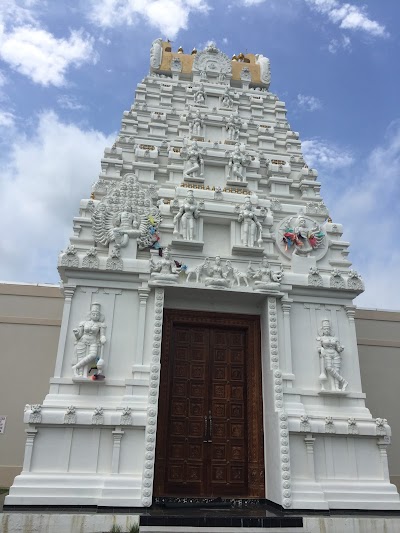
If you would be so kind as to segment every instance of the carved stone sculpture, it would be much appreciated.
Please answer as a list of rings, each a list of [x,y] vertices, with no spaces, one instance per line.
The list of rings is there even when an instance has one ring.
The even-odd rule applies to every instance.
[[[132,408],[130,407],[125,407],[122,412],[120,420],[120,425],[132,425],[133,421],[132,416]]]
[[[168,247],[163,250],[163,254],[160,260],[156,262],[151,257],[150,262],[150,266],[151,280],[157,283],[162,284],[173,284],[177,283],[179,277],[180,269],[170,255],[170,251]]]
[[[194,100],[195,104],[200,105],[204,105],[205,103],[205,95],[204,86],[202,83],[199,88],[195,93],[194,96]]]
[[[150,54],[150,64],[153,69],[157,69],[160,67],[162,59],[162,40],[163,39],[159,38],[155,40],[154,40],[151,47]]]
[[[261,54],[256,54],[256,64],[260,64],[260,78],[262,83],[268,86],[267,87],[268,89],[271,81],[270,62],[270,60],[269,59]]]
[[[321,386],[321,391],[325,391],[327,384],[328,390],[335,391],[345,391],[348,385],[348,383],[342,375],[340,374],[342,362],[342,353],[344,349],[337,338],[332,334],[330,322],[327,318],[322,321],[322,326],[320,336],[317,337],[318,345],[318,351],[320,358],[320,374],[319,379]]]
[[[311,426],[308,415],[301,415],[300,418],[300,431],[310,433],[311,431]]]
[[[334,268],[331,275],[330,280],[330,287],[333,288],[340,289],[344,289],[345,287],[345,283],[343,278],[341,275],[340,271],[336,268]]]
[[[96,425],[100,425],[104,424],[104,410],[102,407],[98,407],[94,409],[94,412],[92,416],[92,424]]]
[[[221,103],[223,107],[231,109],[233,105],[233,100],[230,95],[230,92],[228,87],[226,87],[225,91],[221,99]]]
[[[114,241],[116,249],[127,246],[130,238],[137,238],[138,249],[144,249],[153,245],[153,233],[158,230],[161,218],[158,208],[154,206],[151,191],[143,187],[138,181],[137,176],[127,175],[122,180],[118,187],[113,187],[107,194],[92,210],[92,225],[94,240],[104,246]]]
[[[242,207],[239,208],[238,221],[241,225],[241,241],[243,246],[249,247],[253,247],[256,245],[261,246],[263,241],[262,238],[262,225],[253,209],[251,198],[247,196]]]
[[[42,419],[42,405],[38,404],[34,404],[30,406],[31,410],[31,412],[29,418],[29,423],[32,424],[41,423]]]
[[[331,416],[327,416],[326,418],[325,416],[325,432],[328,433],[332,433],[330,434],[336,433],[336,429],[334,424],[333,419]]]
[[[98,269],[99,267],[99,259],[97,255],[97,250],[94,246],[87,251],[87,252],[84,258],[83,257],[82,266],[83,268]]]
[[[189,131],[191,136],[198,137],[203,137],[203,127],[204,123],[199,109],[197,109],[194,116],[190,115],[189,120]]]
[[[349,289],[358,290],[364,290],[364,285],[361,276],[354,270],[350,270],[348,274],[349,276],[347,281],[347,285]]]
[[[237,286],[241,286],[241,281],[243,281],[245,286],[249,286],[248,280],[249,274],[241,271],[237,268],[233,266],[230,260],[226,260],[227,273],[227,277],[231,276],[233,279],[233,285],[234,285],[236,281]]]
[[[239,116],[238,113],[233,113],[229,118],[225,126],[226,129],[228,133],[228,139],[231,141],[237,141],[239,140],[239,136],[240,128],[242,124],[242,121]]]
[[[260,265],[258,269],[254,271],[251,267],[249,268],[251,277],[254,281],[254,291],[273,290],[279,290],[280,286],[283,276],[283,270],[276,272],[271,269],[267,259],[268,258],[264,256]]]
[[[193,192],[190,188],[188,191],[186,199],[180,207],[178,212],[174,218],[174,236],[183,238],[184,240],[193,241],[196,235],[196,221],[200,215],[201,203],[200,205],[195,201]]]
[[[201,79],[206,79],[209,77],[220,78],[223,74],[225,79],[230,78],[232,74],[232,67],[230,58],[216,47],[215,43],[210,43],[204,50],[196,54],[193,64],[193,72],[200,74]]]
[[[91,306],[89,317],[80,323],[78,327],[73,329],[73,332],[76,340],[75,347],[76,362],[72,366],[75,377],[80,377],[87,378],[92,364],[96,362],[97,370],[95,376],[104,377],[102,372],[104,367],[103,348],[106,342],[104,316],[100,313],[101,305],[95,302]]]
[[[323,279],[317,267],[310,267],[309,271],[308,280],[308,285],[311,286],[318,287],[322,287],[323,285]]]
[[[121,258],[121,252],[119,248],[115,247],[111,249],[109,257],[107,258],[106,265],[106,269],[108,270],[121,271],[123,270],[123,262]]]
[[[348,417],[348,433],[354,435],[360,434],[359,433],[359,431],[356,420],[354,417],[350,417],[349,419]]]
[[[233,181],[244,182],[245,180],[244,172],[246,166],[250,165],[250,158],[247,154],[242,151],[239,143],[237,143],[233,151],[230,156],[228,166],[228,173],[227,180],[232,179]]]
[[[65,415],[64,416],[64,423],[67,424],[76,424],[77,420],[77,417],[76,410],[75,406],[69,406],[66,411]]]
[[[201,155],[199,147],[195,140],[188,150],[185,155],[186,159],[184,167],[184,178],[191,179],[202,178],[204,173],[204,161]],[[181,150],[181,156],[185,156],[183,150]]]
[[[387,431],[386,427],[385,427],[387,423],[387,419],[381,418],[376,418],[376,435],[379,436],[385,436],[387,435]]]
[[[189,282],[193,275],[196,279],[196,283],[200,283],[199,282],[203,274],[208,272],[209,264],[210,266],[210,261],[207,257],[201,264],[193,268],[186,271],[187,276],[186,281]]]
[[[205,279],[205,285],[210,287],[221,288],[225,288],[230,286],[230,283],[228,279],[228,271],[225,264],[225,272],[222,264],[220,256],[216,256],[213,265],[210,259],[207,272],[207,276]]]
[[[74,245],[69,245],[65,251],[61,256],[60,261],[60,266],[71,267],[79,267],[79,258],[77,254],[77,251]]]
[[[284,232],[283,239],[286,250],[293,249],[295,254],[308,257],[314,249],[321,247],[324,241],[325,236],[317,222],[308,219],[301,214],[296,217],[291,217],[288,222]]]

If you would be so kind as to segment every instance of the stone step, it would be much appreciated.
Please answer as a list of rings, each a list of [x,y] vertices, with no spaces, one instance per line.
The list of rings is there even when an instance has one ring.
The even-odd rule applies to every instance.
[[[178,526],[140,526],[140,533],[239,533],[241,532],[250,533],[310,533],[301,527],[291,527],[287,528],[285,527],[281,528],[277,527],[266,528],[262,527],[198,527],[192,527],[186,526],[182,527]]]

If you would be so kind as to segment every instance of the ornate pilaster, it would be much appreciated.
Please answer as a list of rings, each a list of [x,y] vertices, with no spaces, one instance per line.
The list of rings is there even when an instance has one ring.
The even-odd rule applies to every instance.
[[[273,374],[275,411],[278,413],[279,425],[279,433],[280,445],[279,449],[281,472],[281,485],[282,503],[283,507],[288,508],[292,507],[291,490],[290,455],[289,444],[289,439],[288,418],[283,408],[283,390],[282,373],[279,363],[279,346],[277,316],[277,298],[269,297],[267,306],[268,319],[268,335],[269,341],[270,363]]]
[[[123,430],[117,428],[116,430],[112,431],[113,439],[112,461],[111,470],[112,474],[119,474],[120,453],[121,445],[121,440],[124,434]]]
[[[142,484],[142,502],[143,506],[148,507],[152,505],[152,500],[154,473],[155,449],[157,421],[158,407],[158,400],[160,377],[161,336],[162,332],[164,297],[164,290],[158,287],[155,291],[154,326],[153,335],[153,343],[150,378],[150,384],[148,400],[147,418],[145,438],[145,457]]]
[[[385,481],[390,482],[390,479],[388,466],[387,447],[390,443],[390,437],[386,436],[377,439],[377,445],[379,449],[381,461],[383,478]]]
[[[64,285],[63,289],[64,299],[64,304],[62,320],[59,339],[57,356],[55,368],[54,377],[58,378],[61,377],[62,366],[63,362],[64,352],[69,325],[69,321],[70,317],[71,309],[72,298],[75,292],[76,287],[71,285]]]
[[[38,432],[39,431],[33,428],[30,428],[25,430],[27,436],[26,440],[25,449],[24,461],[22,471],[25,472],[29,472],[31,468],[31,462],[32,458],[34,441]]]
[[[151,291],[149,288],[142,287],[138,289],[139,301],[139,309],[138,318],[137,333],[136,348],[135,361],[133,371],[134,373],[136,365],[143,365],[143,359],[144,341],[145,335],[146,315],[147,303],[149,295]]]
[[[281,303],[283,314],[283,327],[284,363],[284,378],[286,382],[286,387],[291,388],[292,386],[292,382],[294,378],[292,371],[291,336],[291,325],[290,312],[291,308],[292,300],[287,299],[281,301]]]
[[[306,448],[307,460],[307,468],[309,477],[314,483],[315,479],[315,471],[314,452],[315,438],[311,435],[313,434],[307,434],[304,439],[305,444]]]

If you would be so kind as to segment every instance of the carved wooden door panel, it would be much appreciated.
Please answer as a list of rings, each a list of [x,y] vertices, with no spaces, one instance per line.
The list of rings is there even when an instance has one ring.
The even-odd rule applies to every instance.
[[[210,333],[210,377],[209,397],[210,413],[208,432],[211,438],[208,449],[209,454],[208,493],[213,496],[230,495],[247,495],[247,461],[245,402],[246,402],[244,353],[246,338],[246,331],[226,329],[212,329]]]
[[[167,311],[164,324],[154,490],[155,496],[205,497],[265,497],[262,418],[261,377],[259,346],[259,323],[256,317],[235,316],[234,320],[227,320],[228,315]]]

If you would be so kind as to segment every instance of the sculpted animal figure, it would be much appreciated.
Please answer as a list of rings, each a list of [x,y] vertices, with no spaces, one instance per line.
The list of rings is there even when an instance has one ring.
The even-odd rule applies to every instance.
[[[249,287],[248,278],[248,274],[239,270],[232,265],[231,261],[227,260],[226,263],[227,268],[228,272],[228,276],[231,275],[236,282],[238,287],[239,285],[240,287],[242,281],[244,282],[245,286]]]
[[[198,265],[192,269],[187,270],[187,277],[186,281],[189,282],[191,277],[195,275],[196,281],[196,283],[199,283],[199,281],[203,272],[207,272],[209,267],[209,260],[208,258],[204,260],[204,262],[199,265]]]

